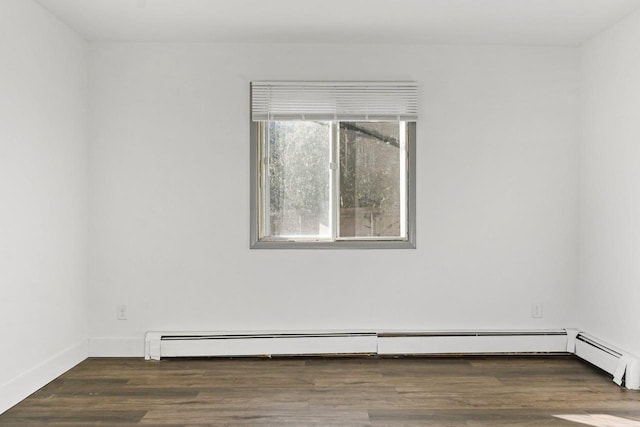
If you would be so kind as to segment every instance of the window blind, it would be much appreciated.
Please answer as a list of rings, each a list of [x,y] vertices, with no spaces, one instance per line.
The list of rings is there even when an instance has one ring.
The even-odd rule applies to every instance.
[[[416,82],[260,82],[251,82],[251,112],[253,121],[282,120],[347,120],[351,121],[368,120],[392,120],[417,121],[418,99]]]

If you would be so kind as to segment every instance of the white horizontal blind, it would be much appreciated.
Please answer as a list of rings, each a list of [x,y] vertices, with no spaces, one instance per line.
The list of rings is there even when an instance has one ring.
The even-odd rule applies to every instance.
[[[417,121],[418,99],[416,82],[251,82],[252,121],[283,120],[392,120]]]

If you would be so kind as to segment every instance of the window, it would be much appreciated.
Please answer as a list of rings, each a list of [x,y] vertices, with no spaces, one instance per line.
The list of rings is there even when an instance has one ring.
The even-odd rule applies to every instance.
[[[251,247],[259,248],[415,248],[415,127],[416,89],[414,83],[313,83],[261,82],[252,84]]]

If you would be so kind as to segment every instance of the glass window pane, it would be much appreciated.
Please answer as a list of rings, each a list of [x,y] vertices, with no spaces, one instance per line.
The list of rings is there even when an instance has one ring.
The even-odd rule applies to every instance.
[[[268,125],[268,140],[266,150],[268,157],[267,194],[264,201],[268,204],[268,218],[264,218],[269,228],[264,232],[270,236],[292,236],[331,238],[330,207],[330,159],[331,127],[330,122],[298,121],[271,121]]]
[[[400,124],[396,122],[341,122],[339,132],[339,160],[340,164],[339,185],[339,237],[401,237],[404,230],[403,218],[405,198],[403,194],[405,179],[401,178],[401,172],[405,170],[401,165],[403,150],[400,132]]]

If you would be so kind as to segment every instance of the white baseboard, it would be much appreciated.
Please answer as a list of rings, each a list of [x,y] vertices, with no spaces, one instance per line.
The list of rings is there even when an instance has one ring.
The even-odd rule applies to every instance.
[[[262,332],[241,334],[225,332],[219,333],[182,333],[178,334],[149,332],[145,338],[145,358],[158,360],[162,357],[235,356],[251,356],[272,355],[279,356],[343,354],[377,354],[377,334],[373,332],[355,332],[347,333],[334,331],[322,333],[311,332],[267,333]]]
[[[114,338],[89,338],[89,357],[144,357],[144,341],[142,338],[132,337],[118,337]]]
[[[5,383],[0,386],[0,414],[6,411],[27,397],[81,362],[85,360],[88,356],[88,347],[86,339],[62,351],[32,368]]]
[[[380,334],[378,342],[378,355],[433,355],[478,354],[502,354],[519,353],[523,354],[540,353],[565,353],[567,346],[567,335],[565,331],[513,331],[495,332],[486,331],[482,332],[443,332],[396,334]]]
[[[437,331],[428,332],[298,331],[210,332],[147,332],[145,339],[145,358],[158,360],[162,357],[206,356],[296,355],[345,354],[411,355],[426,354],[549,353],[567,353],[567,334],[565,330],[547,330],[543,331]]]
[[[619,348],[615,347],[600,339],[585,333],[578,333],[575,339],[571,344],[574,348],[570,350],[578,357],[596,366],[612,375],[615,383],[619,385],[624,384],[626,388],[634,390],[640,390],[640,358]]]

